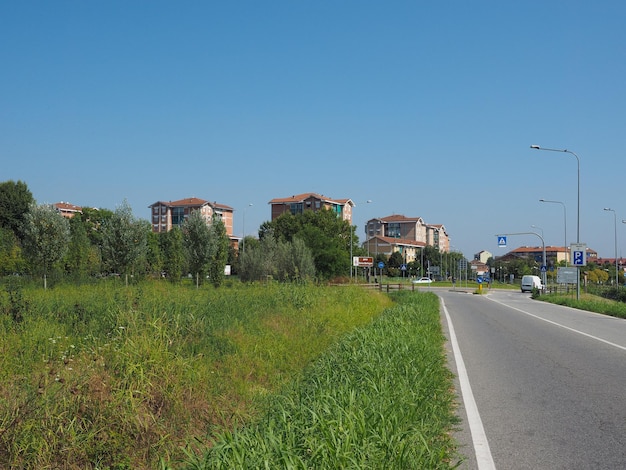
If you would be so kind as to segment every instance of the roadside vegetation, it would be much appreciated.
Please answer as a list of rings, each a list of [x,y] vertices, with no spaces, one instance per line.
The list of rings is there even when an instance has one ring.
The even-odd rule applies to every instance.
[[[47,290],[6,278],[0,296],[0,468],[122,469],[127,468],[387,468],[452,468],[458,460],[450,432],[455,422],[451,372],[446,367],[437,297],[433,293],[404,291],[387,295],[358,288],[269,283],[265,285],[229,283],[220,288],[154,281],[128,285],[118,278],[86,286],[58,285]]]
[[[276,468],[308,469],[313,468],[431,469],[456,467],[459,462],[450,433],[455,422],[452,385],[452,375],[447,368],[443,345],[444,340],[439,321],[439,300],[434,294],[402,291],[392,295],[397,303],[372,322],[351,332],[305,369],[302,379],[285,387],[281,393],[268,398],[266,411],[253,423],[234,430],[225,430],[213,437],[211,446],[201,458],[190,454],[184,469]]]
[[[626,289],[622,288],[613,288],[601,290],[591,288],[589,292],[582,292],[579,301],[575,297],[575,293],[565,294],[533,294],[534,298],[556,304],[616,317],[621,318],[626,318]]]

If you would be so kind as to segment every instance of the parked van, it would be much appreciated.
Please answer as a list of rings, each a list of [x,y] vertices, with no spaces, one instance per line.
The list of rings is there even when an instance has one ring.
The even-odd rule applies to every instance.
[[[534,275],[523,275],[521,283],[521,292],[531,292],[535,288],[542,290],[543,288],[541,280],[538,276]]]

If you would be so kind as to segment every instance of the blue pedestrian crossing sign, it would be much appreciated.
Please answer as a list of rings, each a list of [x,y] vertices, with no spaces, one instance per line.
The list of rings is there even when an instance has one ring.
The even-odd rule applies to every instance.
[[[498,236],[498,247],[506,247],[507,245],[507,237],[505,236]]]
[[[586,266],[586,244],[580,243],[575,244],[571,244],[571,257],[573,266]]]

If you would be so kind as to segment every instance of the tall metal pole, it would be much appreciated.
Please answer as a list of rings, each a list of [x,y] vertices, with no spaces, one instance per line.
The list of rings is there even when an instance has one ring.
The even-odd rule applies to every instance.
[[[564,248],[566,251],[566,256],[565,258],[566,262],[566,266],[568,265],[568,261],[567,244],[567,226],[566,207],[564,203],[560,201],[559,201],[540,199],[539,202],[552,203],[560,204],[563,206],[564,218]]]
[[[350,225],[350,278],[352,281],[353,275],[353,229],[352,220],[351,218]],[[368,200],[367,199],[366,204],[372,203],[372,200]],[[368,243],[368,256],[369,254],[369,241]],[[356,207],[356,203],[353,203],[354,207]]]
[[[243,218],[242,229],[243,233],[242,240],[242,252],[245,253],[245,217],[247,208],[253,206],[253,204],[249,202],[248,206],[245,207],[243,211]]]
[[[568,153],[572,155],[576,158],[577,162],[577,244],[581,243],[580,242],[580,160],[577,154],[569,150],[565,149],[559,149],[545,148],[538,145],[531,145],[530,148],[532,149],[550,151],[557,152]],[[580,274],[578,271],[577,282],[577,300],[580,300]],[[579,270],[578,266],[576,270]]]
[[[613,212],[614,216],[614,238],[615,268],[615,287],[617,288],[619,283],[618,282],[618,269],[617,246],[617,225],[616,212],[614,209],[608,208],[604,208],[605,211],[608,211]]]

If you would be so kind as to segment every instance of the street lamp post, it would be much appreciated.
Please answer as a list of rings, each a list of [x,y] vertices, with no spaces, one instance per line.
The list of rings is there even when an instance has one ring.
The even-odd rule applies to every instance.
[[[548,200],[544,199],[540,199],[539,202],[550,203],[560,204],[563,206],[564,218],[564,247],[566,251],[566,265],[568,265],[567,243],[567,226],[566,207],[564,203],[560,201]]]
[[[245,220],[246,210],[254,204],[250,203],[245,207],[243,211],[243,217],[242,228],[243,232],[242,241],[242,252],[245,253],[245,235],[246,237],[245,230]]]
[[[616,212],[614,209],[608,208],[604,208],[605,211],[608,211],[613,212],[614,216],[614,241],[615,247],[614,245],[615,261],[615,287],[617,288],[619,284],[618,281],[618,269],[617,246],[617,223]]]
[[[565,149],[559,149],[545,148],[538,145],[531,145],[530,148],[532,149],[565,153],[569,153],[575,157],[577,161],[577,244],[581,243],[580,242],[580,160],[577,154],[569,150]],[[577,300],[580,300],[580,274],[578,271],[577,280]]]
[[[350,227],[350,277],[352,281],[353,275],[353,227],[351,222]],[[374,201],[370,200],[366,200],[366,204],[372,203]],[[369,242],[368,244],[368,253],[369,251]],[[356,204],[353,205],[356,207]]]

